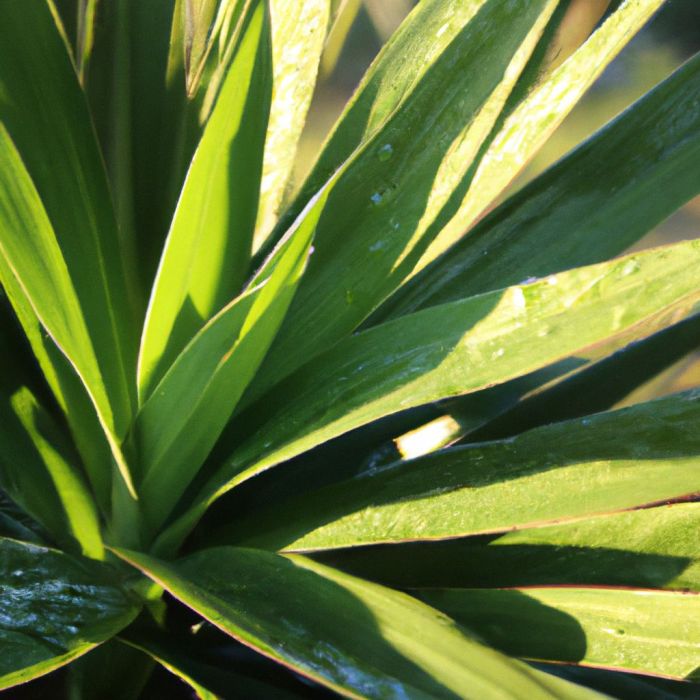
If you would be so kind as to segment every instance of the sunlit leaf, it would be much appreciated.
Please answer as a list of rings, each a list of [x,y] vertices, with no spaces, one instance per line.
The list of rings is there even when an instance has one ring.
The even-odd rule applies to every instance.
[[[310,494],[262,512],[246,522],[238,520],[222,537],[251,546],[293,550],[311,550],[385,542],[447,538],[508,530],[620,510],[700,492],[700,445],[693,432],[700,413],[700,394],[695,392],[573,421],[554,424],[502,441],[452,448],[420,458],[394,464]]]
[[[422,599],[444,611],[495,647],[511,655],[534,659],[562,661],[665,676],[680,679],[693,677],[700,665],[700,595],[673,592],[596,588],[553,587],[503,590],[473,590],[421,591]]]
[[[18,503],[50,532],[62,539],[66,536],[78,543],[79,547],[87,557],[102,558],[103,550],[98,518],[94,503],[78,469],[77,457],[48,414],[28,389],[24,388],[9,396],[3,396],[0,407],[0,485],[14,501]]]
[[[240,290],[249,259],[255,222],[270,90],[269,22],[265,2],[254,2],[248,24],[188,173],[168,237],[149,305],[140,352],[138,373],[140,398],[144,401],[175,358],[197,331]]]
[[[188,606],[228,634],[289,667],[345,695],[367,697],[457,698],[461,697],[502,698],[504,693],[523,698],[587,698],[591,693],[576,686],[554,683],[554,679],[510,660],[472,640],[444,616],[404,594],[354,578],[301,557],[284,557],[255,550],[221,548],[205,550],[181,562],[167,563],[142,554],[119,549],[119,554]]]
[[[694,165],[700,150],[700,113],[695,105],[700,96],[700,57],[694,58],[594,136],[499,207],[446,254],[413,278],[372,317],[368,325],[422,308],[579,265],[597,262],[619,254],[700,191],[700,177]]]

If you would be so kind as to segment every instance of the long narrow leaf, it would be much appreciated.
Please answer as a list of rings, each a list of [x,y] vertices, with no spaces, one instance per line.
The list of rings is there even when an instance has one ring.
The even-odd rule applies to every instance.
[[[453,587],[497,587],[567,585],[629,586],[700,592],[700,554],[697,547],[697,534],[700,527],[700,503],[678,503],[593,517],[568,523],[519,530],[496,536],[479,536],[456,540],[399,544],[322,552],[318,555],[321,561],[361,577],[398,588]]]
[[[324,190],[310,204],[295,226],[251,282],[248,290],[229,304],[200,331],[173,364],[137,417],[136,430],[142,458],[142,490],[147,518],[154,527],[162,523],[205,459],[230,417],[239,399],[254,375],[278,330],[305,269],[318,216],[326,202]]]
[[[272,45],[273,87],[269,121],[265,145],[260,200],[253,250],[258,250],[272,229],[278,218],[288,186],[298,142],[312,98],[330,14],[330,0],[309,0],[299,3],[290,3],[286,0],[272,0],[270,5]]]
[[[181,562],[167,563],[139,553],[120,550],[119,555],[222,630],[269,657],[349,697],[474,698],[503,698],[504,689],[514,698],[591,698],[589,691],[561,683],[508,659],[470,639],[447,618],[408,596],[352,577],[299,557],[285,557],[254,550],[221,548],[205,550]]]
[[[189,170],[172,224],[152,294],[144,329],[138,367],[139,395],[144,402],[178,354],[201,327],[239,291],[249,260],[256,217],[265,133],[270,97],[269,21],[265,1],[253,3],[246,29]]]
[[[580,48],[540,84],[536,85],[501,125],[481,160],[468,192],[450,221],[431,245],[417,265],[418,270],[460,238],[463,234],[513,179],[564,119],[574,106],[602,72],[661,6],[665,0],[626,0]]]
[[[659,315],[670,315],[679,308],[686,311],[696,303],[700,293],[694,268],[700,258],[700,243],[691,241],[564,273],[523,286],[518,286],[417,312],[352,337],[295,374],[279,387],[286,400],[283,405],[263,399],[238,418],[238,436],[248,436],[204,488],[189,511],[163,541],[187,531],[213,500],[237,484],[312,447],[386,415],[443,398],[473,392],[532,372]]]
[[[265,513],[257,512],[253,524],[238,523],[242,537],[233,540],[252,546],[294,550],[313,550],[382,542],[446,538],[494,532],[616,511],[700,492],[700,444],[693,432],[700,413],[700,394],[696,392],[583,419],[547,426],[505,441],[452,448],[414,460],[393,464],[383,470],[332,486]]]
[[[493,646],[510,655],[536,659],[569,662],[683,679],[695,677],[700,666],[700,595],[674,592],[596,588],[552,587],[505,590],[461,590],[421,592],[421,599],[449,614]]]
[[[119,386],[114,386],[104,372],[96,352],[95,335],[87,317],[47,213],[17,151],[4,126],[0,125],[0,254],[4,259],[3,270],[11,276],[3,281],[16,289],[20,288],[40,322],[70,362],[82,381],[94,405],[126,484],[132,488],[129,470],[121,451],[120,440],[126,430],[131,408],[119,399],[126,399]]]
[[[345,172],[331,191],[316,237],[314,256],[288,317],[255,383],[257,393],[347,335],[408,276],[430,240],[439,232],[455,192],[469,181],[471,165],[546,26],[558,2],[551,0],[520,0],[505,4],[497,0],[473,0],[457,4],[440,0],[431,0],[421,4],[397,39],[404,52],[420,45],[428,47],[429,59],[421,67],[392,74],[399,91],[410,89],[410,95],[394,109],[394,103],[374,106],[373,113],[381,126],[344,161]],[[427,49],[415,50],[420,57]]]
[[[107,427],[120,439],[125,434],[135,403],[134,375],[137,345],[133,290],[129,286],[107,183],[85,99],[66,48],[46,2],[17,3],[9,1],[0,7],[0,119],[4,133],[3,152],[10,140],[18,152],[13,156],[3,155],[3,173],[7,179],[16,168],[14,162],[21,159],[44,208],[83,317],[99,367],[101,380],[83,376]],[[32,298],[32,304],[40,317],[45,318],[58,307],[74,305],[72,297],[64,299],[59,286],[53,293]],[[23,285],[29,285],[29,271],[15,269]],[[29,244],[30,234],[14,232],[14,236]],[[109,397],[109,410],[98,396],[104,391]],[[43,257],[43,265],[56,265],[54,257]],[[55,338],[60,346],[66,347],[65,338]],[[5,239],[12,231],[3,227]]]
[[[695,57],[593,137],[498,208],[457,245],[412,279],[369,320],[368,325],[425,307],[479,293],[535,276],[542,276],[574,266],[598,262],[619,254],[700,191],[700,176],[695,165],[700,149],[700,111],[695,104],[700,97],[700,57]]]
[[[103,550],[98,518],[92,498],[77,469],[76,456],[71,454],[68,446],[48,414],[42,408],[27,388],[16,391],[11,397],[4,397],[0,409],[0,453],[0,486],[18,503],[50,532],[60,538],[63,533],[68,533],[87,557],[102,558]]]

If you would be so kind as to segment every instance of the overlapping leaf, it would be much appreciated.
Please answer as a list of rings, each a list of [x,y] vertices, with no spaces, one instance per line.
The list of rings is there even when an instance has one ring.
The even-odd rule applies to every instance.
[[[447,613],[495,647],[510,655],[537,659],[570,662],[684,679],[694,677],[700,664],[700,595],[675,592],[602,588],[553,587],[503,590],[474,590],[426,591],[421,593],[422,599]]]
[[[264,426],[235,453],[231,464],[243,465],[256,458],[260,467],[274,463],[357,426],[390,413],[448,396],[466,393],[519,376],[625,330],[674,306],[692,304],[698,293],[693,261],[700,253],[700,244],[688,242],[569,272],[529,284],[489,293],[420,312],[350,338],[311,364],[313,372],[303,369],[284,383],[285,401],[283,408],[272,403],[249,410],[253,421]]]
[[[325,202],[324,190],[313,201],[273,254],[250,283],[248,290],[229,304],[200,331],[177,359],[140,412],[135,425],[140,450],[142,475],[140,488],[144,496],[144,510],[151,526],[159,525],[184,491],[211,449],[261,362],[283,319],[306,265],[318,216]]]
[[[12,268],[29,297],[36,314],[44,321],[62,305],[74,315],[69,327],[76,332],[74,344],[94,349],[100,375],[99,379],[75,357],[70,357],[86,383],[108,428],[122,438],[130,420],[134,394],[131,378],[135,370],[136,328],[132,294],[128,286],[110,197],[87,106],[65,47],[46,2],[20,3],[4,3],[0,13],[0,42],[4,48],[0,57],[0,120],[3,126],[3,173],[16,184],[3,183],[5,199],[20,180],[27,180],[23,188],[34,190],[32,208],[40,201],[45,212],[42,232],[28,224],[20,235],[16,230],[20,220],[14,215],[3,227],[3,242],[13,236],[16,247],[25,246],[25,255],[38,255],[33,264],[44,264],[58,285],[52,293],[36,294],[36,271],[26,268],[30,261],[9,260]],[[68,354],[69,340],[49,330],[60,347]],[[44,245],[51,245],[53,252],[27,249],[40,244]],[[109,396],[109,407],[98,395],[104,392]],[[87,331],[76,326],[78,315]],[[67,283],[74,291],[67,293]]]
[[[700,504],[690,502],[608,514],[565,523],[517,530],[496,536],[490,535],[443,541],[410,543],[321,552],[317,556],[323,562],[350,572],[355,575],[398,588],[453,587],[496,587],[574,585],[631,586],[700,592],[700,556],[697,545],[697,534],[700,523]]]
[[[269,20],[265,2],[254,2],[251,8],[247,26],[189,170],[173,221],[154,286],[144,328],[138,368],[139,393],[142,401],[146,399],[178,354],[201,327],[239,291],[249,260],[256,217],[270,89]]]
[[[302,131],[313,94],[330,13],[330,0],[312,0],[301,3],[290,3],[285,0],[272,0],[270,5],[271,21],[273,84],[269,123],[266,137],[260,193],[260,199],[253,250],[257,250],[263,243],[277,221],[288,188],[298,141]]]
[[[114,635],[131,622],[138,612],[139,606],[121,586],[119,579],[111,567],[84,559],[74,559],[60,552],[7,539],[0,539],[0,682],[0,689],[5,689],[49,672],[73,660]]]
[[[279,336],[255,383],[258,392],[351,332],[411,272],[417,260],[444,223],[442,209],[449,205],[453,192],[469,179],[470,167],[558,3],[552,0],[518,1],[506,4],[495,0],[473,0],[457,4],[440,0],[431,0],[420,5],[391,44],[401,57],[416,53],[402,64],[399,56],[393,70],[380,78],[387,81],[390,96],[376,104],[370,99],[356,118],[362,133],[370,109],[375,124],[371,138],[366,139],[345,159],[333,160],[333,171],[342,164],[346,171],[332,189],[317,232],[314,258]]]
[[[10,396],[3,396],[0,406],[0,487],[67,547],[76,542],[87,557],[102,558],[103,550],[98,517],[94,503],[77,467],[77,456],[72,454],[66,440],[29,390],[24,387]]]
[[[245,544],[294,550],[321,549],[382,542],[446,538],[507,530],[629,508],[700,492],[700,445],[693,432],[700,413],[700,395],[690,393],[584,419],[546,426],[505,441],[453,448],[417,459],[391,465],[380,471],[335,485],[254,517],[254,523],[237,523]]]
[[[700,178],[694,165],[700,146],[700,115],[695,105],[700,96],[700,57],[695,57],[598,133],[498,208],[452,249],[411,280],[372,316],[370,324],[430,306],[576,266],[597,262],[619,254],[700,191]]]
[[[120,555],[220,629],[271,658],[349,697],[476,698],[502,698],[505,691],[515,698],[576,698],[597,697],[588,691],[558,681],[498,654],[468,637],[447,618],[406,595],[351,577],[301,557],[284,557],[270,553],[229,547],[205,550],[179,562],[167,563],[136,552],[119,551]]]
[[[92,332],[64,256],[37,191],[17,151],[4,126],[0,125],[0,252],[3,258],[2,270],[6,276],[3,281],[21,301],[18,310],[21,320],[32,324],[29,333],[36,334],[29,306],[47,332],[69,361],[82,381],[93,403],[125,482],[131,487],[130,473],[121,451],[120,439],[127,428],[131,407],[119,400],[126,398],[120,389],[110,382],[98,359]],[[52,362],[48,352],[39,356]],[[126,381],[121,374],[118,380]]]

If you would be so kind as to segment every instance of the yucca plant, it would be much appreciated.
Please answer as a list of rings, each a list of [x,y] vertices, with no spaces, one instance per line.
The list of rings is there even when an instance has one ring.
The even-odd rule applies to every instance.
[[[499,205],[504,190],[600,74],[664,0],[615,2],[587,40],[574,47],[560,39],[569,2],[554,0],[421,0],[376,58],[299,188],[290,184],[295,154],[326,43],[359,4],[318,0],[4,0],[0,5],[0,264],[3,359],[0,435],[0,688],[10,688],[57,670],[33,688],[49,697],[241,697],[495,698],[698,697],[692,680],[700,664],[700,502],[700,391],[690,391],[611,411],[624,397],[696,348],[700,339],[700,242],[689,241],[615,258],[700,190],[700,58],[694,58],[589,140]]]

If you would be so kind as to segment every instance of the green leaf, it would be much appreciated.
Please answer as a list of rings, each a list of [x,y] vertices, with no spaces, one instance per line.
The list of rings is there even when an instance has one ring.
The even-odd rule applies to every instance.
[[[533,659],[562,661],[665,676],[680,679],[693,677],[700,665],[700,599],[699,595],[663,591],[592,588],[553,587],[506,590],[430,590],[421,592],[422,599],[444,611],[490,644],[508,654]]]
[[[554,663],[530,663],[534,667],[570,681],[593,689],[614,698],[634,698],[634,700],[696,700],[698,691],[698,684],[645,675],[625,673],[612,670]]]
[[[643,339],[635,339],[627,346],[608,356],[589,365],[558,382],[535,392],[469,436],[470,443],[506,437],[542,425],[609,409],[629,396],[633,391],[700,347],[700,315],[696,315]]]
[[[399,544],[322,552],[318,556],[321,562],[393,587],[408,588],[443,587],[497,587],[567,585],[631,586],[700,592],[700,556],[697,545],[697,534],[700,527],[700,503],[680,503],[592,517],[568,523],[519,530],[496,536],[479,536],[456,540]]]
[[[109,511],[110,489],[110,472],[112,468],[112,459],[109,445],[92,403],[83,384],[68,361],[42,327],[26,297],[22,288],[14,277],[4,258],[0,254],[0,278],[3,282],[3,289],[9,300],[40,367],[43,377],[51,389],[66,418],[79,451],[98,505],[105,514]],[[14,366],[5,376],[8,381],[7,391],[12,392],[26,384],[35,388],[26,372]],[[24,348],[16,343],[3,348],[7,356],[17,361],[24,356]],[[6,326],[3,330],[4,341],[7,337]]]
[[[537,83],[499,126],[479,164],[469,189],[453,217],[432,243],[416,267],[420,269],[460,238],[507,186],[545,142],[602,72],[661,6],[666,0],[626,0],[579,49],[545,79]]]
[[[2,397],[0,408],[0,487],[58,539],[74,539],[84,555],[98,559],[103,558],[103,549],[98,516],[91,496],[77,468],[77,461],[64,437],[28,389],[22,388],[9,397]]]
[[[137,327],[132,294],[127,282],[109,190],[86,103],[65,45],[46,2],[6,3],[0,8],[0,121],[3,129],[2,144],[4,199],[21,187],[25,197],[31,188],[32,209],[40,202],[46,213],[41,215],[41,231],[35,230],[37,223],[17,233],[19,211],[3,224],[3,245],[10,236],[22,239],[13,243],[14,250],[42,244],[33,262],[25,258],[20,269],[17,258],[10,262],[41,321],[55,320],[61,306],[69,316],[80,313],[89,332],[89,340],[71,317],[69,328],[77,334],[73,341],[49,331],[81,373],[105,426],[118,440],[125,435],[135,402],[134,377],[137,345]],[[52,294],[36,294],[37,261],[51,269]],[[67,349],[75,345],[99,359],[99,379],[94,368],[85,366],[83,360]],[[109,397],[109,407],[101,396],[104,391]],[[48,278],[43,284],[42,292],[50,287]]]
[[[128,423],[131,407],[123,402],[128,399],[121,390],[124,386],[112,384],[113,375],[105,373],[97,355],[99,328],[90,325],[53,228],[32,181],[4,126],[0,123],[0,255],[5,259],[0,271],[6,274],[1,281],[15,290],[21,289],[21,294],[31,306],[41,324],[72,365],[87,390],[126,484],[133,490],[129,470],[121,451],[120,442]],[[26,303],[17,312],[26,316]]]
[[[247,437],[219,473],[215,488],[227,488],[319,444],[383,416],[443,398],[472,392],[524,375],[657,316],[669,314],[680,305],[684,310],[696,303],[699,292],[693,261],[700,259],[700,243],[691,241],[564,273],[546,279],[423,310],[349,338],[290,377],[274,391],[285,399],[281,403],[267,396],[238,418],[238,435]]]
[[[335,68],[352,26],[362,6],[362,0],[332,0],[332,20],[330,24],[321,61],[321,73],[324,78],[329,76]]]
[[[700,491],[700,446],[694,428],[700,415],[700,392],[692,392],[626,409],[543,427],[504,441],[452,448],[413,460],[398,463],[293,500],[283,507],[256,512],[252,520],[237,522],[223,534],[227,541],[253,546],[300,551],[422,539],[442,539],[521,528],[631,508]]]
[[[255,373],[280,326],[306,266],[316,223],[325,203],[324,190],[312,202],[271,257],[250,283],[248,290],[229,304],[200,331],[173,364],[137,417],[136,430],[143,472],[139,490],[143,495],[145,515],[151,528],[157,530],[199,469],[231,416],[238,401]]]
[[[0,685],[0,689],[8,688],[45,674],[71,661],[114,635],[131,622],[139,610],[139,606],[121,587],[115,572],[111,567],[85,559],[75,559],[57,551],[0,538]]]
[[[221,548],[205,550],[177,563],[166,563],[143,554],[121,550],[117,553],[223,631],[273,659],[349,697],[380,697],[443,698],[476,697],[485,700],[510,696],[528,698],[587,698],[589,692],[571,685],[553,684],[553,679],[506,658],[468,638],[452,621],[404,594],[354,578],[301,557],[285,557],[254,550]]]
[[[456,4],[442,0],[428,0],[420,4],[383,53],[397,52],[397,61],[409,54],[399,70],[375,80],[387,80],[390,96],[371,106],[372,135],[341,161],[344,172],[331,192],[316,235],[314,256],[283,327],[255,383],[256,395],[353,331],[368,314],[406,279],[427,245],[439,231],[452,204],[454,190],[464,187],[470,176],[470,167],[558,3],[553,0],[519,0],[505,4],[499,0],[473,0]],[[360,122],[362,130],[370,116],[364,112]]]
[[[272,45],[273,87],[269,121],[265,145],[259,207],[253,247],[254,252],[260,247],[276,223],[288,187],[298,143],[313,94],[330,13],[330,0],[309,0],[299,3],[290,3],[286,0],[273,0],[270,4]]]
[[[192,96],[196,90],[209,51],[213,42],[212,31],[212,24],[217,10],[218,0],[183,0],[181,10],[184,15],[183,27],[184,31],[183,39],[184,61],[187,95]]]
[[[193,159],[180,197],[154,286],[144,328],[138,368],[139,395],[143,403],[173,361],[195,333],[239,291],[248,266],[256,217],[264,143],[270,96],[269,20],[265,2],[256,1],[251,7],[248,23],[214,109]]]
[[[700,151],[700,112],[695,105],[700,96],[700,55],[689,62],[582,145],[499,207],[453,248],[412,279],[370,318],[368,325],[430,306],[481,293],[534,276],[542,276],[575,266],[598,262],[619,254],[700,191],[700,175],[695,167]]]
[[[96,15],[98,0],[78,0],[77,34],[76,51],[78,73],[81,83],[84,82],[94,43],[94,34]]]

